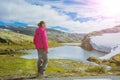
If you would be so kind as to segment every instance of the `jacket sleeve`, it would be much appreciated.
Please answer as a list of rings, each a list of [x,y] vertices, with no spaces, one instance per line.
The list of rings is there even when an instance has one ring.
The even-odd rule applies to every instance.
[[[45,51],[48,52],[48,41],[47,37],[46,32],[47,31],[43,30],[42,35],[42,40]]]

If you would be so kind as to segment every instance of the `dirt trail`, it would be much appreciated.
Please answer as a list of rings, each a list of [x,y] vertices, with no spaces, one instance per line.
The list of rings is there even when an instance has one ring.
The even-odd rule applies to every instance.
[[[33,77],[24,78],[26,77],[19,78],[9,79],[0,79],[1,80],[120,80],[120,76],[84,76],[82,77],[67,77],[53,78],[43,78],[41,79],[39,78],[40,79]]]

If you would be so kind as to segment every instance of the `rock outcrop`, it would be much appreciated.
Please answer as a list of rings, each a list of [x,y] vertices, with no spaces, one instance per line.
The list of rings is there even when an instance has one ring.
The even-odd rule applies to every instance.
[[[110,58],[109,62],[111,63],[115,63],[115,64],[120,66],[120,54],[118,54],[116,55],[111,58]]]
[[[120,26],[116,26],[112,28],[111,28],[98,31],[95,31],[87,34],[82,41],[81,47],[89,51],[93,50],[94,49],[90,42],[91,39],[90,38],[94,36],[102,36],[103,34],[110,33],[119,33],[120,31]]]
[[[89,57],[87,60],[91,62],[94,62],[98,64],[104,64],[108,65],[113,66],[115,65],[120,66],[120,54],[118,54],[114,56],[107,60],[102,60],[98,58],[94,57]]]
[[[100,64],[102,63],[102,60],[99,59],[95,57],[90,57],[86,60],[93,62]]]
[[[0,37],[0,42],[3,43],[8,43],[8,40],[5,39]]]

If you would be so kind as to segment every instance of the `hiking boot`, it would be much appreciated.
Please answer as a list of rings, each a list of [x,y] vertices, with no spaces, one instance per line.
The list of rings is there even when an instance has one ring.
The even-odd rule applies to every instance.
[[[48,75],[47,76],[44,72],[43,77],[47,77]]]
[[[46,70],[41,68],[39,72],[39,73],[44,74],[45,71]]]
[[[42,73],[38,73],[37,76],[37,78],[43,78],[43,74]]]

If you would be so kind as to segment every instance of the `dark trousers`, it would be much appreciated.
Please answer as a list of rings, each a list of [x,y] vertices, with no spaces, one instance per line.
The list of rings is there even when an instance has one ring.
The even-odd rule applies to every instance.
[[[38,73],[43,73],[46,69],[48,62],[48,57],[47,52],[43,49],[37,49],[38,53],[38,64],[37,65],[38,69]]]

